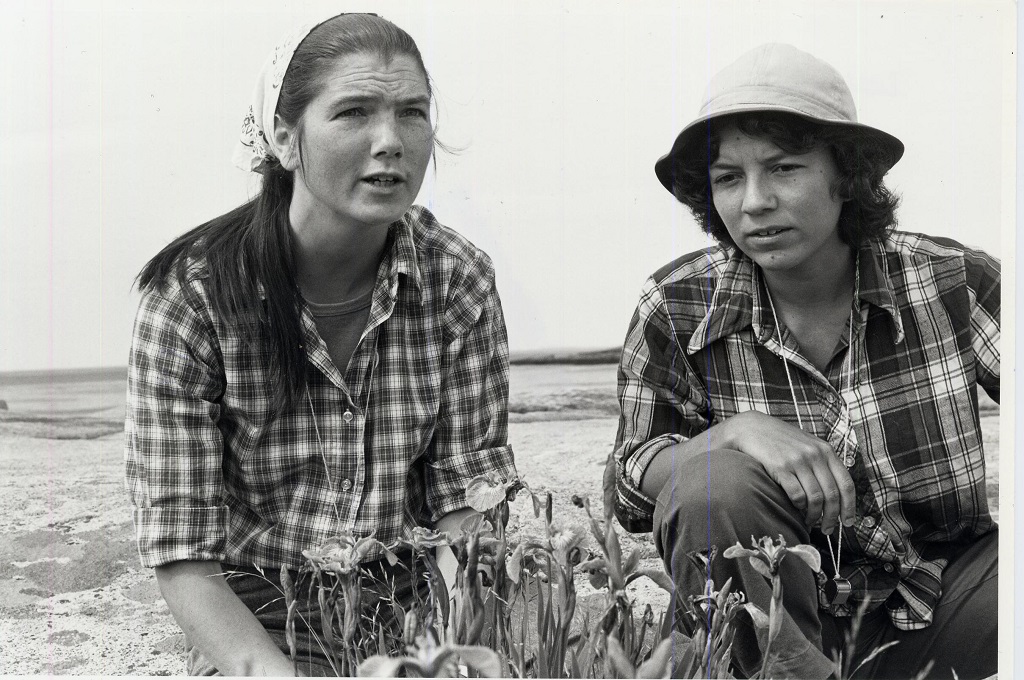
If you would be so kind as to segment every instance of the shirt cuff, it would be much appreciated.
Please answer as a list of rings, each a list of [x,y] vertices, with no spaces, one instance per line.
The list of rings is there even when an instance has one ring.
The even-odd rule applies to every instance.
[[[140,559],[143,567],[155,567],[181,560],[196,561],[224,561],[226,554],[226,540],[229,514],[228,506],[207,507],[135,507],[132,512],[132,519],[135,530]]]
[[[506,445],[466,453],[446,458],[444,468],[436,465],[431,466],[438,476],[429,482],[427,494],[431,521],[435,522],[448,513],[468,507],[465,497],[465,492],[469,482],[476,477],[488,473],[496,473],[505,482],[518,477],[511,446]],[[429,487],[433,487],[434,495]]]
[[[686,438],[678,434],[663,434],[649,441],[634,452],[625,463],[625,472],[635,488],[640,490],[642,478],[653,458],[664,449],[673,445],[685,442]]]

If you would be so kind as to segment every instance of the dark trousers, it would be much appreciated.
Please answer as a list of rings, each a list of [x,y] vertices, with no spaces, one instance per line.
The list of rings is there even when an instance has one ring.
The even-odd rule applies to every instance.
[[[391,598],[407,612],[418,602],[426,602],[429,597],[426,579],[416,576],[422,573],[422,562],[414,564],[410,553],[400,555],[400,564],[393,568],[382,560],[364,565],[368,575],[363,578],[363,616],[372,618],[387,631],[401,635],[401,622],[393,620],[394,612],[390,604]],[[255,615],[284,654],[289,655],[286,633],[287,609],[282,594],[279,569],[266,569],[262,576],[254,567],[222,565],[226,573],[233,573],[227,580],[234,592]],[[296,636],[296,656],[299,672],[308,676],[337,676],[326,651],[317,638],[322,639],[322,624],[316,593],[308,598],[311,575],[291,571],[290,575],[295,583],[297,599]],[[221,675],[209,659],[186,638],[187,674],[195,676]]]
[[[742,453],[718,449],[681,463],[657,500],[654,522],[654,541],[676,586],[677,598],[699,593],[704,589],[704,577],[686,555],[694,551],[705,552],[714,544],[720,551],[739,542],[748,547],[752,538],[783,536],[788,545],[812,543],[800,512],[759,463]],[[929,678],[951,678],[953,668],[961,679],[988,677],[996,672],[998,577],[998,533],[985,535],[948,565],[943,575],[943,594],[930,627],[911,632],[895,629],[882,607],[867,616],[858,637],[854,665],[875,647],[897,639],[899,644],[875,658],[854,677],[887,678],[910,678],[930,660],[936,661]],[[772,666],[777,674],[809,679],[826,678],[832,673],[831,650],[840,647],[849,619],[833,617],[818,608],[817,588],[813,572],[802,560],[787,558],[781,563],[785,617],[775,648],[791,652]],[[750,601],[768,612],[772,587],[746,560],[717,558],[711,575],[718,588],[732,577],[734,590],[742,590]],[[732,657],[742,673],[749,676],[760,668],[760,655],[753,629],[746,625],[738,627]],[[686,633],[690,632],[676,607],[675,627]]]

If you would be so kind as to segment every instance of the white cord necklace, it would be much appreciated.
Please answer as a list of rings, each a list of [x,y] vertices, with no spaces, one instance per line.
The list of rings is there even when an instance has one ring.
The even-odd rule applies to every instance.
[[[328,488],[331,493],[332,498],[336,498],[333,484],[331,480],[331,471],[326,458],[325,448],[322,442],[315,411],[307,383],[305,391],[312,418],[319,451],[323,464]],[[332,503],[335,513],[339,528],[342,526],[340,514],[336,503]]]
[[[833,578],[824,584],[824,593],[830,606],[845,604],[853,588],[848,579],[840,577],[839,572],[843,535],[843,527],[841,522],[837,525],[838,533],[837,545],[834,551],[830,536],[825,536],[829,549],[834,569]],[[782,331],[771,294],[766,283],[765,288],[779,340],[780,350],[799,429],[804,429],[782,338]],[[853,348],[852,339],[854,318],[851,306],[849,325],[848,345],[846,361],[839,380],[841,393],[844,373],[846,376],[848,389],[852,387],[853,379],[852,370]],[[849,437],[844,437],[842,461],[845,467],[849,468],[848,459]],[[844,405],[849,409],[844,398]]]

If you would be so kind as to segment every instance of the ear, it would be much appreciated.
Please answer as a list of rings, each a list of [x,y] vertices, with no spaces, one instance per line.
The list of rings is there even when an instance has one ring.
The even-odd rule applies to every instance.
[[[295,171],[299,165],[299,154],[298,147],[299,143],[297,127],[286,123],[279,115],[275,115],[275,127],[273,132],[272,141],[275,153],[278,157],[283,168],[289,171]]]

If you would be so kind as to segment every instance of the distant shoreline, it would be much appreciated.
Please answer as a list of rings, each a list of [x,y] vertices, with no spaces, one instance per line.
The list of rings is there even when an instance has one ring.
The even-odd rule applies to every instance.
[[[0,386],[54,382],[88,382],[127,379],[127,366],[108,366],[103,367],[60,369],[46,369],[0,372]],[[558,364],[581,365],[610,364],[618,363],[621,353],[620,347],[597,350],[539,350],[511,352],[510,363],[514,365],[537,365]]]
[[[44,383],[50,382],[72,383],[117,380],[127,380],[127,366],[114,366],[110,367],[77,368],[69,369],[45,369],[21,371],[0,372],[0,387],[15,385]]]
[[[620,360],[622,349],[615,348],[596,350],[546,350],[511,352],[510,357],[510,364],[517,365],[570,364],[577,365],[610,364],[617,364]]]

